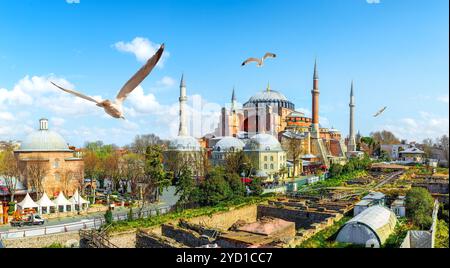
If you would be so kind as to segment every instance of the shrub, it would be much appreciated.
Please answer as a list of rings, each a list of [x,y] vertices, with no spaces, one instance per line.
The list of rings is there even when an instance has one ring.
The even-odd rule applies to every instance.
[[[411,189],[406,196],[406,205],[407,215],[409,219],[411,219],[414,224],[418,226],[422,229],[427,229],[431,227],[432,219],[432,213],[434,204],[434,200],[430,193],[426,189],[417,187]]]
[[[133,220],[133,211],[131,206],[130,206],[127,219],[128,220],[130,221]]]
[[[435,247],[438,248],[449,248],[449,228],[448,223],[447,223],[443,220],[439,220],[437,223],[436,228]]]
[[[104,215],[106,223],[108,224],[112,224],[113,222],[113,217],[112,212],[109,208]]]
[[[8,205],[8,215],[13,215],[15,211],[15,209],[14,211],[15,205],[17,203],[13,202],[9,202]]]

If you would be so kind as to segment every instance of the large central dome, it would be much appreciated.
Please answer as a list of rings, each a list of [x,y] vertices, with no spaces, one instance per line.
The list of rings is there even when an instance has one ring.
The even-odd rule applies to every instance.
[[[67,153],[73,151],[69,149],[67,144],[63,137],[59,134],[53,131],[48,130],[48,121],[45,119],[40,119],[40,129],[28,135],[24,141],[21,145],[18,151],[27,152],[62,152],[66,151]]]
[[[287,99],[283,94],[277,91],[273,90],[271,90],[269,86],[266,90],[262,91],[259,92],[252,96],[244,105],[244,107],[248,108],[249,107],[261,107],[264,105],[278,106],[280,108],[287,108],[292,110],[296,109],[295,108],[294,104]]]

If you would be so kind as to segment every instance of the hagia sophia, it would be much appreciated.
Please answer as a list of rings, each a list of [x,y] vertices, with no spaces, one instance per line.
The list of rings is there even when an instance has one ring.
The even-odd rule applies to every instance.
[[[255,166],[254,175],[272,180],[276,178],[282,177],[280,170],[287,169],[287,176],[294,176],[313,173],[320,169],[324,170],[334,163],[344,163],[349,155],[356,150],[354,139],[353,122],[350,123],[350,136],[347,140],[343,138],[339,129],[321,127],[319,120],[319,79],[317,67],[317,62],[314,66],[313,85],[311,92],[312,102],[312,114],[311,118],[300,112],[295,110],[295,105],[282,93],[274,90],[268,85],[266,89],[255,94],[240,108],[237,107],[237,99],[233,88],[230,108],[222,108],[220,122],[215,131],[199,139],[189,136],[186,125],[185,105],[187,101],[185,77],[182,77],[180,88],[180,118],[179,135],[170,142],[167,152],[181,152],[185,155],[192,157],[206,152],[213,165],[222,165],[228,153],[242,151],[249,156]],[[287,144],[290,139],[297,139],[301,145],[301,160],[294,169],[292,161]],[[353,121],[354,100],[352,83],[350,102],[350,120]],[[294,175],[293,170],[297,170]]]

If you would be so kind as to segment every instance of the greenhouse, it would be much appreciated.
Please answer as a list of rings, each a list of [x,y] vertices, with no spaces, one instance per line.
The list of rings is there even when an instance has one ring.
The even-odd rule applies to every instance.
[[[340,230],[336,239],[338,242],[355,244],[360,245],[364,245],[367,247],[380,247],[394,231],[397,221],[395,214],[390,210],[384,207],[376,205],[368,208],[346,223]]]

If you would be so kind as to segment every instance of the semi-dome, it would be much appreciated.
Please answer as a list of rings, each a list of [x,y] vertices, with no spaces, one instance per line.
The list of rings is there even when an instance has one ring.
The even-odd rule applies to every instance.
[[[287,99],[283,94],[277,91],[273,90],[271,90],[269,86],[267,90],[261,91],[252,96],[244,105],[244,107],[252,107],[263,104],[277,106],[281,108],[287,108],[292,110],[296,109],[295,108],[294,104]]]
[[[242,141],[234,137],[225,137],[216,143],[216,144],[213,149],[213,150],[218,152],[223,151],[239,151],[243,149],[245,145]]]
[[[168,146],[170,150],[183,151],[200,151],[200,145],[198,141],[193,137],[189,136],[178,136],[176,137],[170,141],[169,146]]]
[[[39,130],[32,133],[28,135],[22,143],[18,151],[27,152],[44,152],[55,151],[59,152],[63,151],[71,152],[64,138],[59,134],[55,132],[48,129],[48,119],[40,119],[40,126]]]
[[[252,137],[246,145],[245,148],[246,150],[255,151],[282,151],[282,148],[280,142],[273,136],[268,134],[262,133],[263,134],[258,134]]]

